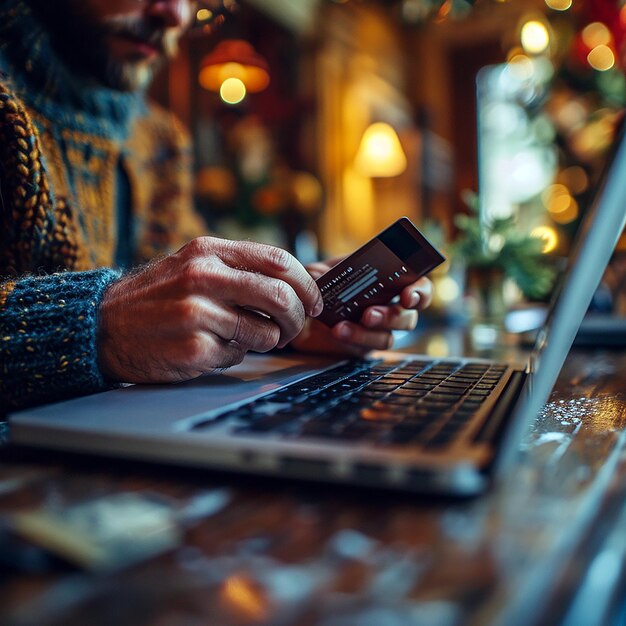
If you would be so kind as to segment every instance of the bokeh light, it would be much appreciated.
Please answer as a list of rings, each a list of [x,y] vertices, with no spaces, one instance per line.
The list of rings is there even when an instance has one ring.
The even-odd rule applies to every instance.
[[[543,225],[535,228],[530,232],[531,236],[542,240],[544,245],[542,251],[545,254],[553,251],[556,249],[559,240],[558,235],[554,228]]]
[[[532,54],[540,54],[546,51],[550,42],[550,36],[547,27],[541,22],[537,20],[530,20],[523,25],[521,31],[521,40],[522,46],[527,53]]]
[[[205,8],[202,8],[197,11],[196,15],[196,19],[201,22],[206,21],[212,18],[213,14],[209,9]]]
[[[611,48],[606,45],[598,45],[589,52],[587,59],[592,68],[599,71],[606,71],[612,68],[615,64],[615,56]]]
[[[238,78],[231,77],[224,81],[220,89],[220,96],[225,103],[233,105],[242,102],[245,98],[247,94],[246,88],[243,82]]]
[[[572,166],[563,170],[558,176],[559,182],[566,186],[570,190],[572,194],[576,195],[584,193],[589,188],[589,178],[584,169],[580,166]]]
[[[443,276],[436,284],[436,290],[440,301],[447,304],[455,301],[460,295],[460,288],[458,283],[450,276]]]
[[[568,203],[566,207],[562,210],[558,212],[554,213],[551,212],[551,218],[557,223],[562,225],[571,223],[578,218],[579,214],[579,206],[577,202],[571,195],[568,199]]]
[[[594,22],[587,25],[583,30],[581,34],[582,40],[588,48],[594,48],[603,45],[609,45],[612,41],[612,36],[606,25],[600,22]]]
[[[545,0],[547,6],[554,10],[561,11],[565,11],[572,7],[572,0]]]

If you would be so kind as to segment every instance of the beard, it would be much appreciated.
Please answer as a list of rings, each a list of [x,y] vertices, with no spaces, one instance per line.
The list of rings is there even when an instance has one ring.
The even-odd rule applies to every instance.
[[[89,9],[89,3],[82,0],[29,0],[40,17],[51,37],[52,45],[65,64],[74,72],[110,88],[121,91],[135,91],[147,87],[156,72],[165,61],[176,55],[178,48],[178,33],[168,28],[159,20],[142,16],[115,15],[99,20]],[[110,48],[112,37],[121,37],[149,45],[157,51],[156,57],[148,59],[139,55],[121,60],[115,57]]]

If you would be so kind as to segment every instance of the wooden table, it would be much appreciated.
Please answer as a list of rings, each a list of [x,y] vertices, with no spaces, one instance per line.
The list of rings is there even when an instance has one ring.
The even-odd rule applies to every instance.
[[[0,451],[0,512],[3,516],[47,502],[71,502],[108,493],[148,490],[182,505],[216,493],[221,504],[210,514],[185,526],[180,547],[133,567],[109,574],[87,573],[34,552],[21,563],[22,571],[4,567],[0,595],[0,624],[59,625],[171,626],[212,625],[374,626],[531,624],[571,626],[618,623],[626,548],[626,456],[621,451],[626,412],[626,354],[611,350],[572,351],[549,402],[526,441],[516,470],[486,497],[469,501],[427,500],[363,490],[265,480],[128,463]],[[434,332],[422,337],[418,347],[453,354],[466,346],[453,335]],[[5,534],[4,552],[11,549]]]

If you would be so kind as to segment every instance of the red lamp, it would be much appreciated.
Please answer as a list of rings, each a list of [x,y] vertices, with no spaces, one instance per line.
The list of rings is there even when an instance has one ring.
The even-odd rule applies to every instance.
[[[235,78],[241,81],[249,93],[256,93],[262,91],[267,87],[270,81],[269,66],[264,57],[257,53],[251,44],[246,41],[238,39],[229,39],[219,43],[213,51],[206,55],[202,61],[199,76],[199,82],[201,86],[210,91],[219,92],[222,86],[227,79]]]

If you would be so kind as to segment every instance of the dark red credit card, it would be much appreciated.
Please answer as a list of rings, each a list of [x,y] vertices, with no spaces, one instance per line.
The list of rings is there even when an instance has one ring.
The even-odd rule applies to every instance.
[[[317,318],[329,326],[333,326],[343,320],[358,321],[366,308],[375,305],[387,304],[407,286],[442,263],[445,259],[427,240],[407,217],[403,217],[391,225],[375,237],[316,280],[322,294],[324,305],[323,313]]]

